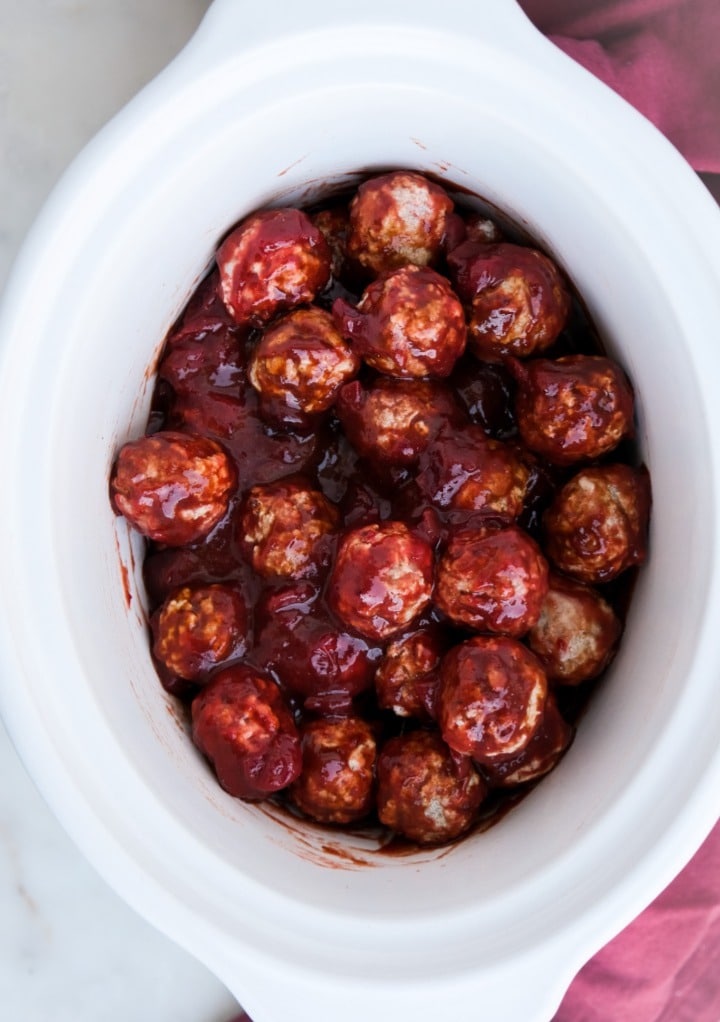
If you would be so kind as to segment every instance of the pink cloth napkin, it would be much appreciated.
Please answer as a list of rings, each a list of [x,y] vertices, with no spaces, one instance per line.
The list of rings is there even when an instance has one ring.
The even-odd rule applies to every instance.
[[[613,88],[651,120],[672,141],[720,200],[720,0],[519,0],[530,19],[562,49]],[[720,1022],[720,823],[691,862],[646,911],[595,956],[577,975],[553,1022]]]

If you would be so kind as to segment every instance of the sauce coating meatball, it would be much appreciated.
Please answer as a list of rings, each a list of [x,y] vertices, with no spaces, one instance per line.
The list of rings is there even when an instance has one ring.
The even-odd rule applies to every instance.
[[[341,297],[333,303],[333,314],[342,333],[351,343],[354,351],[370,366],[387,375],[402,378],[445,377],[450,374],[466,343],[466,325],[462,306],[445,278],[429,268],[406,266],[380,277],[366,288],[356,309]]]
[[[651,500],[649,478],[646,471],[623,464],[611,464],[583,469],[564,485],[543,517],[544,549],[551,562],[561,571],[579,580],[591,584],[609,581],[630,567],[644,563],[647,552],[647,531]]]
[[[481,764],[489,764],[519,753],[527,747],[542,719],[548,692],[547,678],[541,664],[531,651],[516,639],[504,636],[476,636],[453,648],[444,658],[441,668],[441,681],[438,697],[438,722],[443,738],[452,749],[461,754],[468,755]]]
[[[511,364],[517,381],[516,410],[518,429],[525,445],[551,462],[560,465],[598,458],[614,449],[624,437],[630,436],[633,431],[634,402],[632,390],[626,376],[616,363],[606,357],[585,355],[569,355],[555,360],[537,359],[524,363],[514,360]]]
[[[560,684],[574,685],[597,677],[610,662],[622,630],[620,621],[609,603],[590,587],[557,575],[551,575],[549,589],[542,606],[540,617],[527,636],[527,643],[542,663],[550,680]]]
[[[345,342],[329,312],[312,306],[291,312],[265,330],[251,357],[248,368],[248,379],[261,396],[261,407],[282,422],[299,420],[302,425],[306,417],[327,411],[333,404],[340,388],[357,374],[361,361]]]
[[[301,728],[302,758],[302,772],[289,791],[290,799],[305,815],[321,823],[346,824],[359,820],[368,815],[374,805],[375,784],[376,742],[369,724],[359,717],[348,717],[335,720],[325,719],[310,721]]]
[[[443,651],[443,642],[437,629],[427,627],[418,629],[391,642],[388,646],[375,674],[375,687],[378,705],[384,709],[390,710],[400,717],[410,717],[422,720],[433,720],[435,715],[435,698],[439,682],[439,667]]]
[[[471,425],[457,430],[443,425],[420,457],[416,481],[421,492],[431,504],[441,509],[449,509],[487,512],[513,519],[517,518],[523,508],[530,476],[530,470],[514,447],[504,442],[488,438],[480,426]]]
[[[264,578],[293,579],[311,578],[318,574],[329,557],[327,539],[335,530],[339,522],[338,512],[320,491],[312,489],[305,482],[291,481],[281,481],[267,485],[251,487],[244,500],[240,513],[239,532],[242,545],[254,570]]]
[[[563,718],[552,693],[548,693],[548,697],[540,724],[527,746],[519,754],[483,767],[485,775],[492,787],[507,788],[537,780],[552,770],[569,746],[574,735],[573,729]]]
[[[331,254],[331,271],[333,278],[340,278],[345,270],[348,256],[347,250],[348,238],[350,228],[349,219],[349,209],[344,205],[338,205],[312,213],[310,218],[315,226],[322,232]]]
[[[216,258],[220,274],[220,293],[227,308],[237,323],[262,325],[277,313],[311,301],[329,280],[331,254],[322,232],[305,213],[292,208],[265,211],[251,215],[234,230],[219,247]]]
[[[537,622],[548,590],[548,566],[537,544],[528,534],[514,526],[501,529],[493,527],[461,530],[451,540],[438,566],[435,600],[437,607],[453,621],[473,629],[519,637]]]
[[[157,659],[170,673],[187,680],[201,680],[213,668],[232,657],[242,657],[247,650],[248,630],[248,611],[242,595],[236,588],[220,584],[184,586],[170,594],[152,617],[153,651]]]
[[[412,466],[445,422],[462,422],[462,413],[449,388],[438,381],[379,378],[368,387],[364,387],[356,380],[340,390],[336,411],[347,437],[360,455],[382,465]]]
[[[286,787],[299,776],[302,765],[300,739],[293,718],[275,682],[247,665],[233,665],[220,670],[192,702],[192,733],[195,744],[212,764],[220,784],[230,795],[247,800],[261,799]]]
[[[456,839],[472,825],[487,791],[486,785],[467,757],[455,755],[436,732],[416,731],[389,739],[381,750],[377,763],[378,786],[377,804],[380,821],[397,833],[421,844],[436,844]]]
[[[469,308],[468,336],[470,345],[478,356],[490,359],[513,355],[521,358],[544,351],[555,341],[567,322],[571,306],[570,293],[557,266],[546,256],[536,249],[504,242],[490,244],[467,241],[449,253],[448,263],[457,292]]]
[[[348,243],[349,255],[375,275],[409,264],[424,266],[435,262],[440,255],[448,217],[453,211],[453,202],[444,190],[416,172],[398,171],[372,178],[360,185],[350,205],[350,231]]]
[[[120,449],[111,478],[111,497],[116,510],[124,516],[135,529],[148,538],[172,546],[189,544],[207,535],[226,513],[236,484],[236,473],[233,463],[222,447],[211,439],[173,431],[163,431],[127,443]]]
[[[433,584],[433,552],[428,543],[416,536],[401,522],[394,521],[363,526],[347,534],[339,546],[330,578],[329,599],[334,611],[348,627],[371,639],[385,639],[407,627],[430,603]]]

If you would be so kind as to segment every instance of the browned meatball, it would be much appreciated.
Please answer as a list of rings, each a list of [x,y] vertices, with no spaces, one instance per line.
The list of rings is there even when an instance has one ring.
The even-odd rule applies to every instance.
[[[310,218],[315,226],[322,232],[331,253],[331,271],[334,278],[340,277],[345,269],[347,260],[347,246],[350,227],[349,220],[349,212],[346,206],[338,205],[313,213]]]
[[[357,380],[342,388],[335,409],[347,437],[360,455],[382,465],[412,466],[445,422],[461,423],[463,414],[450,389],[438,381],[379,378],[368,387],[363,387]]]
[[[470,756],[481,764],[490,764],[518,753],[527,747],[541,721],[548,693],[547,678],[539,661],[525,646],[515,639],[503,636],[477,636],[451,649],[443,660],[438,698],[438,722],[444,740],[458,753]]]
[[[471,425],[460,429],[443,426],[420,457],[417,484],[421,492],[434,506],[443,509],[490,512],[514,520],[522,511],[530,475],[530,470],[516,449],[509,444],[488,438],[481,426]]]
[[[294,310],[266,329],[251,357],[248,369],[250,383],[261,396],[264,410],[272,411],[281,421],[288,418],[312,416],[326,411],[332,406],[341,387],[355,376],[360,366],[360,360],[345,342],[329,313],[317,307]]]
[[[466,328],[463,309],[446,279],[431,269],[414,266],[407,266],[382,276],[368,286],[356,309],[340,297],[333,303],[333,314],[343,335],[350,340],[354,351],[369,365],[386,375],[403,378],[447,377],[465,348]]]
[[[610,605],[592,588],[561,576],[551,575],[549,589],[542,606],[540,617],[527,636],[527,643],[541,661],[550,680],[560,684],[577,684],[594,678],[601,673],[611,660],[622,629],[621,623]]]
[[[348,533],[340,544],[330,578],[329,597],[333,609],[346,625],[360,634],[373,639],[385,639],[407,627],[430,603],[433,583],[433,552],[428,543],[416,536],[401,522],[394,521],[363,526]]]
[[[303,770],[288,792],[292,801],[305,815],[321,823],[346,824],[359,820],[368,815],[374,805],[375,782],[376,742],[369,724],[357,716],[337,719],[321,719],[309,722],[301,728]]]
[[[647,531],[650,508],[650,485],[647,471],[622,464],[612,464],[583,469],[563,486],[543,518],[545,552],[553,564],[561,571],[577,579],[591,584],[608,581],[630,567],[644,562],[647,551]]]
[[[350,232],[348,244],[349,254],[375,275],[409,264],[424,266],[435,262],[440,254],[447,218],[453,209],[453,203],[445,191],[419,174],[407,171],[397,171],[373,178],[361,184],[350,206]]]
[[[463,530],[452,538],[438,566],[435,603],[452,621],[476,630],[493,632],[519,637],[537,622],[548,588],[548,567],[539,547],[527,533],[514,526],[502,529],[489,527]]]
[[[509,355],[524,357],[546,350],[556,339],[566,324],[571,306],[570,294],[559,270],[551,260],[538,250],[505,242],[491,244],[468,241],[455,249],[447,258],[457,292],[469,308],[468,338],[473,350],[482,358],[499,358]]]
[[[606,357],[585,355],[570,355],[555,360],[537,359],[524,363],[513,360],[511,364],[518,384],[516,399],[516,414],[519,431],[525,445],[551,462],[560,465],[598,458],[614,449],[623,438],[633,435],[634,394],[623,371],[616,363]]]
[[[507,788],[537,780],[554,768],[570,745],[574,734],[573,728],[566,722],[560,713],[553,695],[549,692],[541,722],[527,746],[518,754],[490,765],[484,764],[485,775],[493,787]]]
[[[187,680],[200,680],[219,664],[233,657],[243,656],[247,649],[248,627],[248,611],[242,595],[237,589],[221,584],[182,586],[168,596],[151,620],[151,628],[153,635],[153,651],[157,659],[171,673]]]
[[[465,224],[466,240],[477,243],[484,244],[491,244],[501,242],[504,240],[503,232],[495,221],[480,213],[471,213],[465,219]]]
[[[389,644],[375,674],[375,687],[378,704],[381,708],[393,711],[398,716],[429,720],[434,719],[436,693],[439,682],[439,667],[443,651],[443,642],[437,630],[426,626],[397,639]]]
[[[326,284],[330,276],[330,251],[322,233],[302,211],[291,208],[265,211],[251,215],[234,230],[219,247],[216,258],[220,274],[220,293],[227,308],[237,323],[258,325],[266,322],[277,313],[311,301]]]
[[[485,785],[469,758],[455,755],[436,732],[416,731],[389,739],[378,756],[378,814],[381,822],[399,834],[421,844],[435,844],[453,840],[466,831],[474,821],[487,790]]]
[[[227,512],[236,483],[236,472],[232,461],[222,447],[212,439],[171,431],[163,431],[126,443],[119,452],[111,479],[111,495],[114,506],[134,528],[148,538],[172,546],[180,546],[192,543],[208,534]]]
[[[241,510],[239,525],[240,540],[255,571],[264,578],[302,579],[315,577],[327,561],[329,553],[328,538],[339,525],[339,513],[323,494],[301,481],[283,480],[271,484],[252,487],[245,497]]]
[[[299,776],[302,763],[300,740],[293,718],[275,682],[251,667],[240,664],[221,669],[192,702],[192,733],[195,744],[213,765],[219,782],[228,793],[236,797],[251,800],[261,799],[287,786]]]

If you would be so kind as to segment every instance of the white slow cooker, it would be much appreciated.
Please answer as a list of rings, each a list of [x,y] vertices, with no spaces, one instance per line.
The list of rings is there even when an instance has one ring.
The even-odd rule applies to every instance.
[[[720,403],[716,395],[720,373],[720,214],[680,156],[645,120],[538,34],[511,0],[441,4],[367,0],[353,8],[324,0],[292,5],[216,0],[196,36],[179,58],[99,135],[64,176],[26,242],[6,294],[0,327],[0,530],[4,538],[0,694],[6,723],[38,786],[87,857],[137,910],[214,970],[258,1022],[434,1022],[438,1019],[548,1022],[576,970],[669,883],[708,833],[720,813]],[[452,847],[394,857],[379,853],[371,841],[305,825],[229,797],[217,786],[156,679],[148,654],[140,548],[109,507],[107,479],[117,446],[144,430],[158,348],[229,225],[259,205],[304,202],[368,169],[418,168],[511,214],[550,250],[579,287],[611,353],[624,364],[638,392],[640,446],[654,483],[651,557],[639,580],[621,652],[561,765],[499,824]]]

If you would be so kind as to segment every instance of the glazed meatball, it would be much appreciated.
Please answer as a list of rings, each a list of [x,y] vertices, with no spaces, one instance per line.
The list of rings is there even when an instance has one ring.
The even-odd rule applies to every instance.
[[[348,238],[350,228],[349,219],[349,212],[346,206],[340,205],[321,210],[311,215],[311,219],[314,225],[322,232],[331,254],[331,271],[333,278],[337,279],[342,276],[345,270],[348,256],[347,250]]]
[[[184,586],[169,595],[151,619],[154,656],[169,672],[183,679],[196,681],[206,677],[210,670],[232,657],[242,657],[246,651],[248,635],[248,610],[242,595],[236,588],[221,584]]]
[[[294,310],[266,329],[251,357],[248,369],[250,383],[261,396],[261,406],[281,421],[299,421],[301,425],[306,418],[326,411],[332,406],[341,387],[356,375],[361,361],[344,341],[329,313],[317,307]]]
[[[416,536],[401,522],[394,521],[363,526],[348,533],[340,544],[330,578],[329,597],[333,609],[344,623],[359,634],[372,639],[385,639],[407,627],[430,603],[433,584],[433,552],[428,543]]]
[[[426,626],[399,638],[389,644],[375,674],[375,687],[378,705],[384,709],[390,710],[400,717],[410,717],[422,720],[433,720],[435,713],[435,697],[439,681],[439,667],[443,651],[443,643],[437,630]]]
[[[262,799],[290,784],[299,776],[302,764],[300,740],[293,718],[275,682],[251,667],[240,664],[220,669],[192,703],[192,733],[195,744],[212,764],[220,784],[230,795],[247,800]]]
[[[490,359],[513,355],[523,358],[544,351],[555,341],[567,322],[571,306],[570,293],[557,267],[547,256],[535,249],[504,242],[490,245],[467,240],[448,256],[448,263],[457,292],[469,308],[468,336],[470,345],[478,356]]]
[[[308,711],[323,714],[348,714],[351,710],[353,699],[360,693],[371,687],[376,667],[381,651],[356,635],[350,635],[339,629],[322,609],[318,587],[307,581],[275,588],[261,597],[256,608],[256,644],[253,655],[257,663],[277,677],[286,691]]]
[[[333,303],[333,314],[342,333],[351,343],[353,349],[368,365],[387,375],[400,378],[447,377],[465,348],[466,328],[463,308],[445,278],[431,269],[414,266],[407,266],[382,276],[367,286],[356,309],[341,297]]]
[[[443,660],[437,706],[439,727],[446,743],[458,753],[470,756],[480,764],[491,764],[517,754],[526,748],[541,723],[548,692],[547,678],[538,659],[518,640],[504,636],[476,636],[453,648]]]
[[[119,452],[111,479],[111,496],[115,508],[136,529],[147,538],[172,546],[190,544],[207,535],[226,513],[236,484],[236,471],[230,458],[221,446],[211,439],[172,431],[163,431],[126,443]]]
[[[488,438],[480,426],[471,425],[459,430],[442,426],[435,438],[420,456],[416,480],[419,490],[431,504],[442,510],[449,509],[486,512],[512,519],[517,518],[523,508],[531,472],[516,448],[503,442]]]
[[[319,573],[329,557],[328,539],[339,525],[339,513],[323,494],[302,481],[288,480],[251,488],[244,499],[240,514],[239,533],[241,543],[254,570],[264,578],[291,579],[311,578]]]
[[[549,589],[542,606],[540,617],[527,636],[528,645],[541,661],[550,680],[559,684],[574,685],[597,677],[611,660],[622,629],[620,621],[611,606],[594,590],[588,586],[557,575],[551,575]]]
[[[455,623],[474,629],[518,637],[524,635],[538,620],[548,589],[548,565],[537,544],[528,534],[515,526],[499,529],[493,526],[459,531],[451,540],[439,563],[435,599],[436,606]]]
[[[360,455],[377,464],[399,466],[412,466],[445,422],[462,422],[462,413],[450,390],[438,381],[379,378],[366,388],[356,381],[342,388],[336,407],[336,413],[350,442]]]
[[[347,824],[366,817],[374,806],[375,782],[376,742],[369,724],[357,717],[348,717],[335,720],[321,719],[306,723],[301,729],[302,755],[302,772],[289,791],[291,801],[307,816],[319,822],[329,824]]]
[[[516,417],[521,438],[528,448],[556,465],[568,465],[580,460],[592,460],[608,453],[633,432],[634,401],[631,387],[624,373],[616,363],[605,357],[585,355],[570,355],[555,360],[537,359],[524,363],[513,360],[511,364],[518,383],[516,399]]]
[[[564,485],[543,517],[544,549],[551,562],[562,572],[589,584],[609,581],[630,567],[644,563],[647,552],[647,531],[651,497],[648,472],[623,464],[611,464],[583,469]]]
[[[253,214],[240,224],[219,247],[216,258],[220,274],[220,293],[227,308],[237,323],[261,325],[280,312],[311,301],[329,280],[331,255],[323,234],[304,213],[296,209],[283,208]]]
[[[419,174],[406,171],[398,171],[376,177],[360,185],[350,207],[350,231],[348,243],[349,254],[374,275],[409,264],[424,266],[435,262],[440,255],[448,216],[452,213],[453,203],[445,191]]]
[[[484,764],[484,772],[491,786],[503,788],[511,787],[537,780],[554,768],[570,745],[574,734],[573,729],[564,719],[560,713],[553,695],[549,692],[541,722],[527,746],[518,754],[490,765]]]
[[[395,832],[421,844],[436,844],[456,839],[470,827],[486,794],[486,785],[468,757],[454,755],[436,732],[416,731],[389,739],[381,750],[377,764],[378,786],[377,804],[379,820]]]

